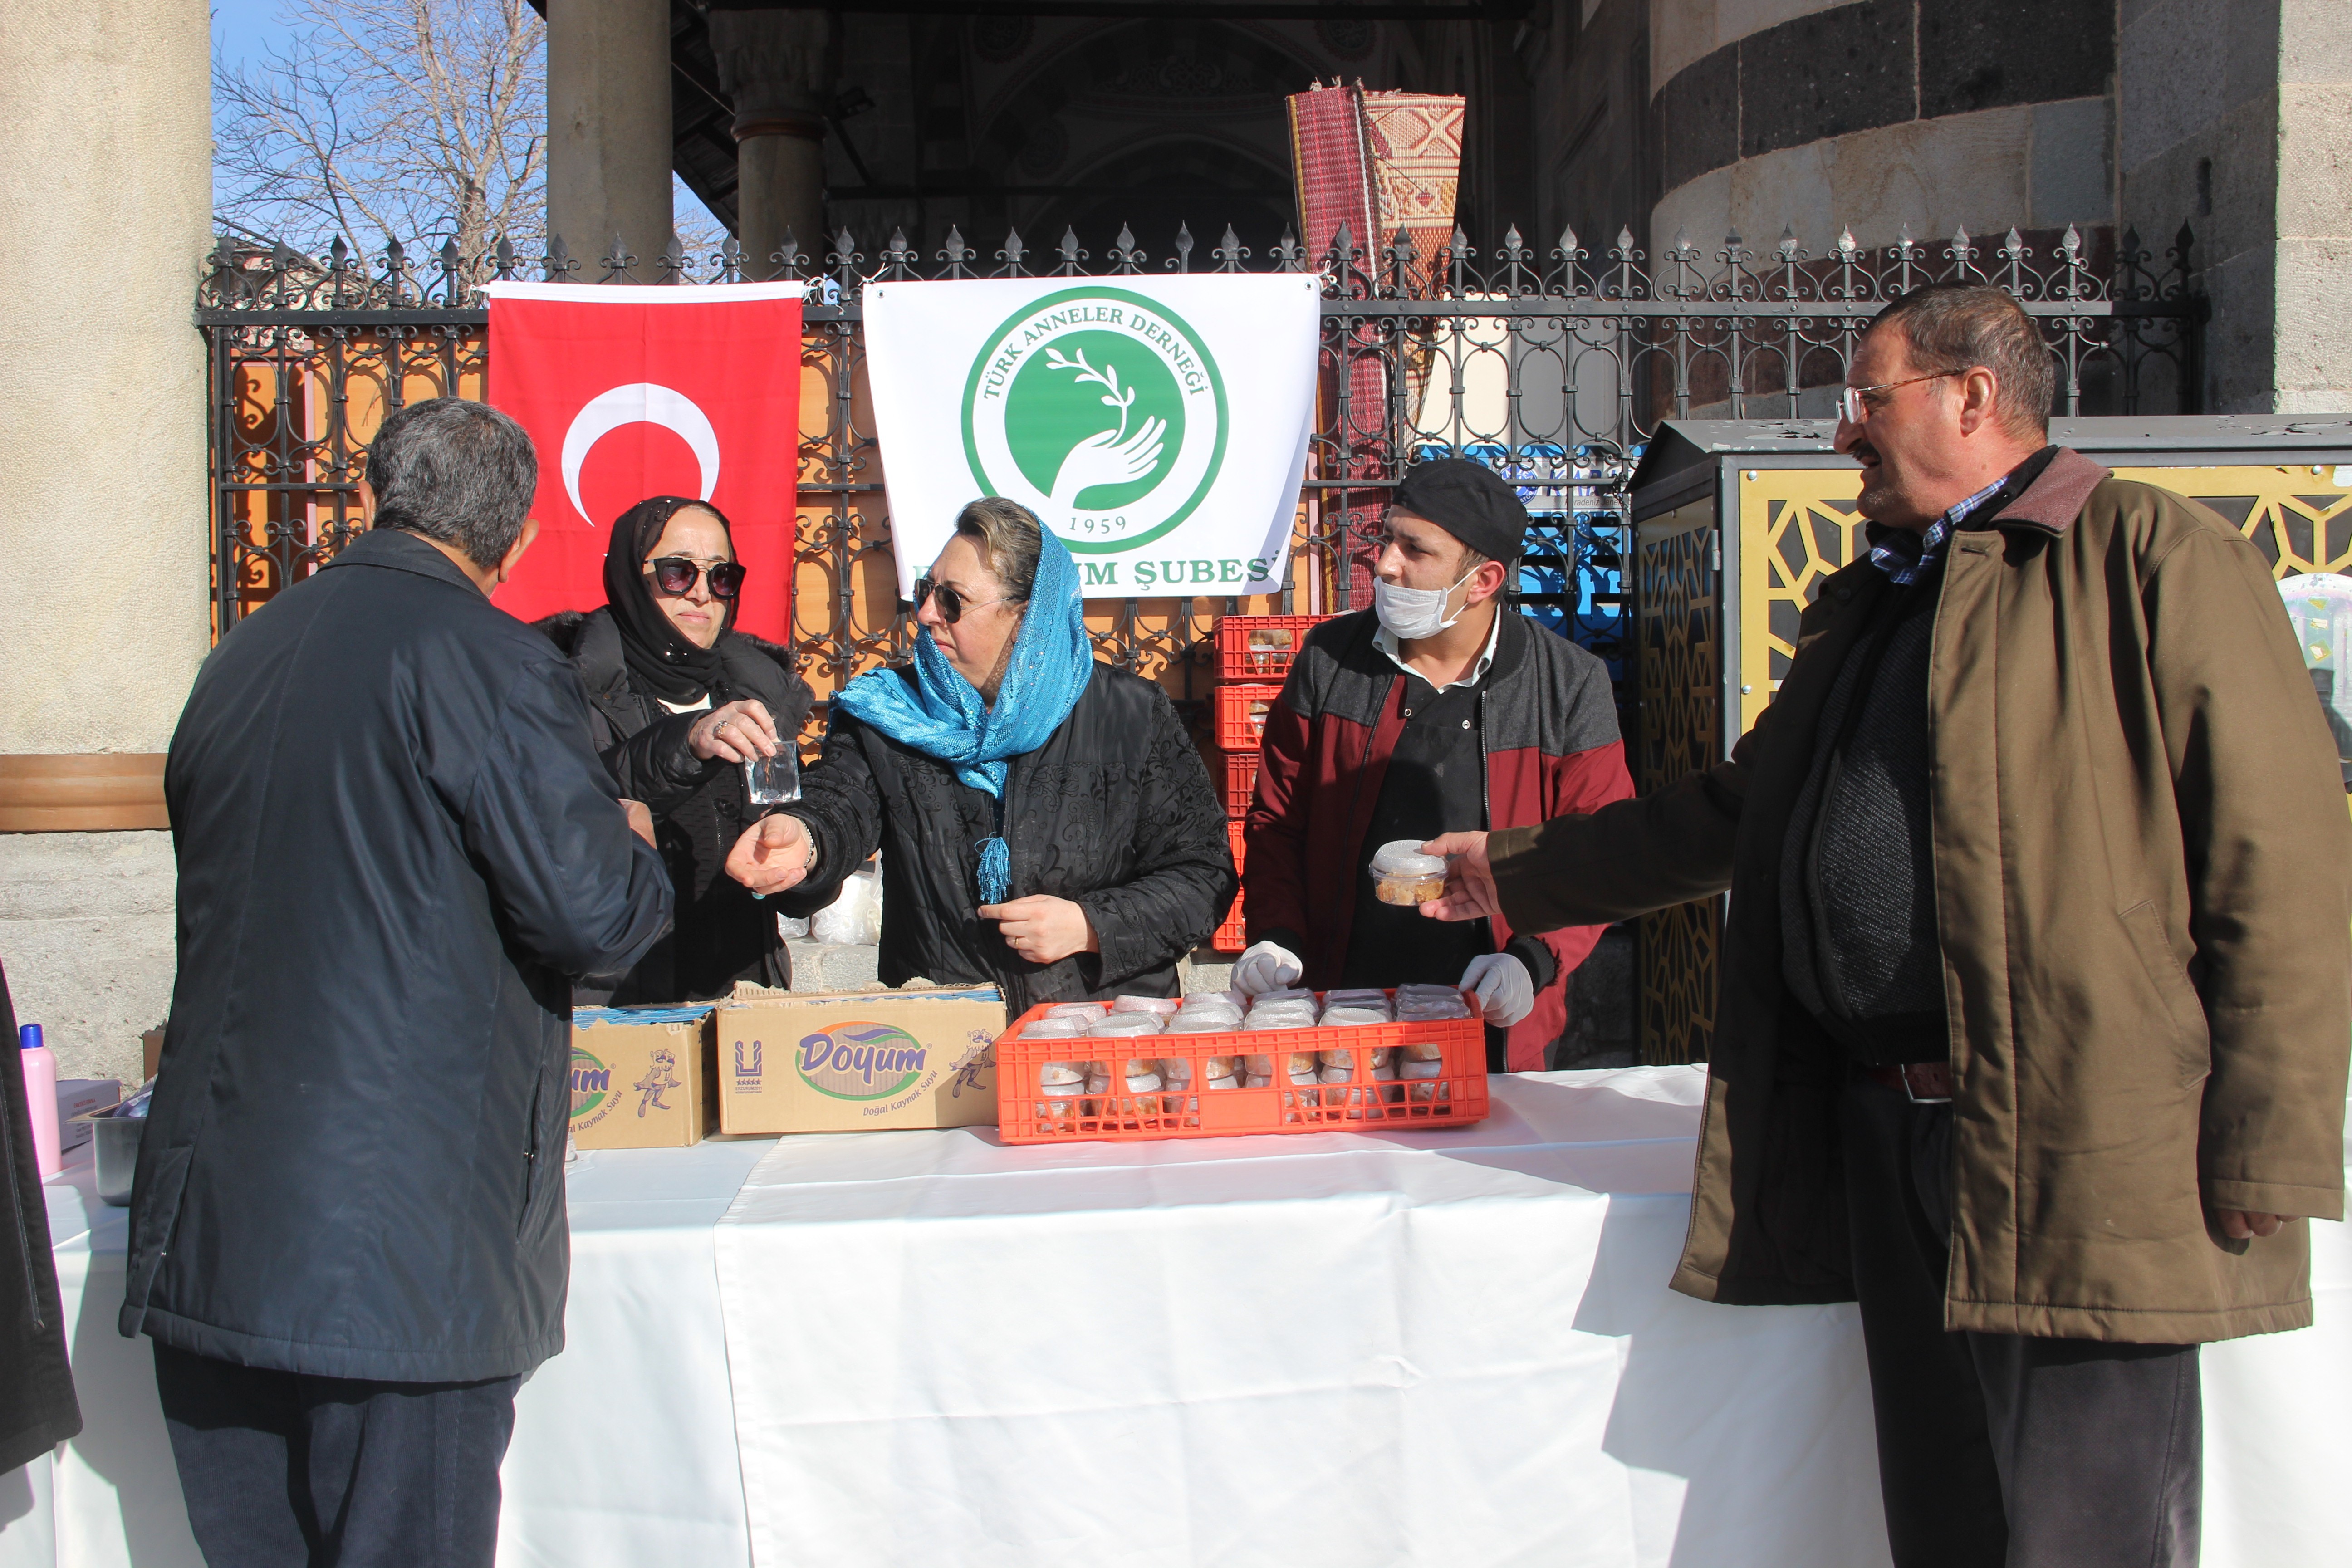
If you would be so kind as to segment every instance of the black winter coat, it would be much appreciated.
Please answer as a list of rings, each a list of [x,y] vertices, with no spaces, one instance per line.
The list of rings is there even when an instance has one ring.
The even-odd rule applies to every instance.
[[[883,849],[884,912],[878,977],[891,986],[919,975],[941,984],[998,984],[1012,1015],[1038,1002],[1090,999],[1123,993],[1175,995],[1178,960],[1213,933],[1238,889],[1223,805],[1175,710],[1158,686],[1099,664],[1075,710],[1039,750],[1011,760],[1003,810],[1013,898],[1044,893],[1071,900],[1087,910],[1101,950],[1040,965],[1017,957],[977,910],[978,843],[994,832],[998,802],[957,780],[948,765],[906,747],[836,708],[819,763],[803,776],[803,798],[787,810],[808,825],[817,851],[807,884],[771,901],[793,916],[822,907],[878,846]],[[893,672],[912,682],[910,666]]]
[[[590,697],[593,742],[625,797],[646,803],[656,820],[657,844],[671,875],[675,898],[674,926],[625,977],[593,980],[575,989],[575,1001],[622,1005],[705,1000],[729,994],[738,980],[788,988],[791,968],[774,910],[723,873],[724,859],[741,832],[767,810],[748,805],[740,765],[695,758],[686,741],[701,710],[673,716],[657,700],[631,687],[618,625],[607,608],[588,613],[568,612],[534,623],[570,658]],[[710,693],[710,707],[754,698],[767,708],[786,744],[793,743],[813,704],[812,692],[792,669],[788,649],[750,635],[729,632],[719,641],[723,674]]]
[[[0,1475],[4,1475],[79,1433],[83,1426],[68,1362],[46,1204],[32,1140],[16,1025],[4,974],[0,973],[0,1184],[8,1212],[0,1217],[0,1366],[7,1370],[0,1378]]]
[[[226,1362],[330,1376],[393,1381],[473,1381],[524,1373],[560,1349],[569,1257],[562,1176],[572,978],[626,970],[660,933],[670,915],[669,879],[656,851],[630,832],[591,742],[588,706],[577,675],[545,637],[496,607],[435,547],[412,534],[378,529],[233,629],[203,664],[173,738],[164,781],[178,866],[178,969],[162,1061],[132,1193],[122,1331]]]

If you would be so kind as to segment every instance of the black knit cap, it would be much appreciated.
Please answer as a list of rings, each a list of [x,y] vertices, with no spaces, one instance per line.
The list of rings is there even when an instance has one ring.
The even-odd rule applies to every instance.
[[[1507,562],[1520,556],[1529,517],[1515,489],[1484,464],[1466,459],[1447,458],[1423,462],[1408,468],[1391,497],[1393,506],[1434,522],[1473,550],[1493,560]]]

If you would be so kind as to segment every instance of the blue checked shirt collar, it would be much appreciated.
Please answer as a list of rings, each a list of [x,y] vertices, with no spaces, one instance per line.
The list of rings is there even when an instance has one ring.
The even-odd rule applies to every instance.
[[[2006,475],[1953,506],[1918,535],[1905,530],[1890,530],[1883,540],[1871,549],[1869,560],[1896,585],[1911,585],[1934,566],[1952,531],[1979,507],[2002,489],[2008,481]]]

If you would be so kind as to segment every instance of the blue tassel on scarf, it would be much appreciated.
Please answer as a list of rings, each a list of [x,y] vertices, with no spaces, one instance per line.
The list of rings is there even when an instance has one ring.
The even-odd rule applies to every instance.
[[[836,706],[897,741],[953,767],[958,780],[998,801],[999,835],[979,842],[978,892],[982,904],[1003,903],[1011,893],[1010,849],[1001,833],[1010,759],[1041,749],[1074,709],[1094,675],[1093,645],[1085,626],[1079,574],[1067,547],[1048,529],[1043,532],[1036,580],[992,708],[950,663],[926,628],[915,640],[915,686],[892,670],[874,670],[852,681],[834,700]]]

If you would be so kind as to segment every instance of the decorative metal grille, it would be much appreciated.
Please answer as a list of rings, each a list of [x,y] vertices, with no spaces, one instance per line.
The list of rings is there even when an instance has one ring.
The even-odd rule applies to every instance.
[[[2060,367],[2060,412],[2194,411],[2200,299],[2188,292],[2189,229],[2157,264],[2126,230],[2106,269],[2074,229],[2036,245],[2013,231],[1989,247],[1967,234],[1864,251],[1847,235],[1817,258],[1789,234],[1761,257],[1734,235],[1708,257],[1678,238],[1652,271],[1627,230],[1598,255],[1568,231],[1540,258],[1514,227],[1483,255],[1457,230],[1428,297],[1412,295],[1421,259],[1407,241],[1369,252],[1342,230],[1330,251],[1313,258],[1287,237],[1256,268],[1323,276],[1323,394],[1301,498],[1289,587],[1275,600],[1141,599],[1097,605],[1090,618],[1102,657],[1164,682],[1180,700],[1205,696],[1216,613],[1345,610],[1363,603],[1362,543],[1403,463],[1445,451],[1477,456],[1559,503],[1538,508],[1525,605],[1608,651],[1624,608],[1612,576],[1622,555],[1623,487],[1637,448],[1663,418],[1824,414],[1860,333],[1882,303],[1918,283],[1957,278],[2007,288],[2042,324]],[[734,242],[709,258],[661,257],[647,279],[619,242],[590,270],[553,238],[545,257],[525,261],[502,240],[488,255],[413,257],[396,241],[372,257],[220,247],[201,286],[195,318],[211,348],[214,597],[216,632],[327,559],[353,535],[365,447],[385,412],[422,396],[482,396],[488,370],[480,284],[521,277],[691,284],[742,280],[750,272]],[[788,244],[766,271],[814,282],[801,343],[804,367],[826,388],[822,416],[803,418],[793,641],[804,673],[821,693],[907,649],[912,625],[897,601],[875,436],[861,404],[863,285],[879,279],[1093,276],[1247,270],[1254,258],[1231,230],[1202,258],[1187,229],[1155,258],[1124,228],[1096,268],[1074,233],[1043,253],[1011,233],[987,263],[952,230],[929,265],[897,233],[873,264],[845,230],[818,267]]]
[[[1711,497],[1685,509],[1687,515],[1644,525],[1637,549],[1638,662],[1642,718],[1631,761],[1637,789],[1645,794],[1710,765],[1721,755],[1717,673],[1721,660],[1718,600],[1722,565]],[[1640,1058],[1646,1063],[1667,1064],[1705,1059],[1716,1009],[1716,962],[1723,923],[1723,900],[1714,897],[1656,911],[1636,921]]]

